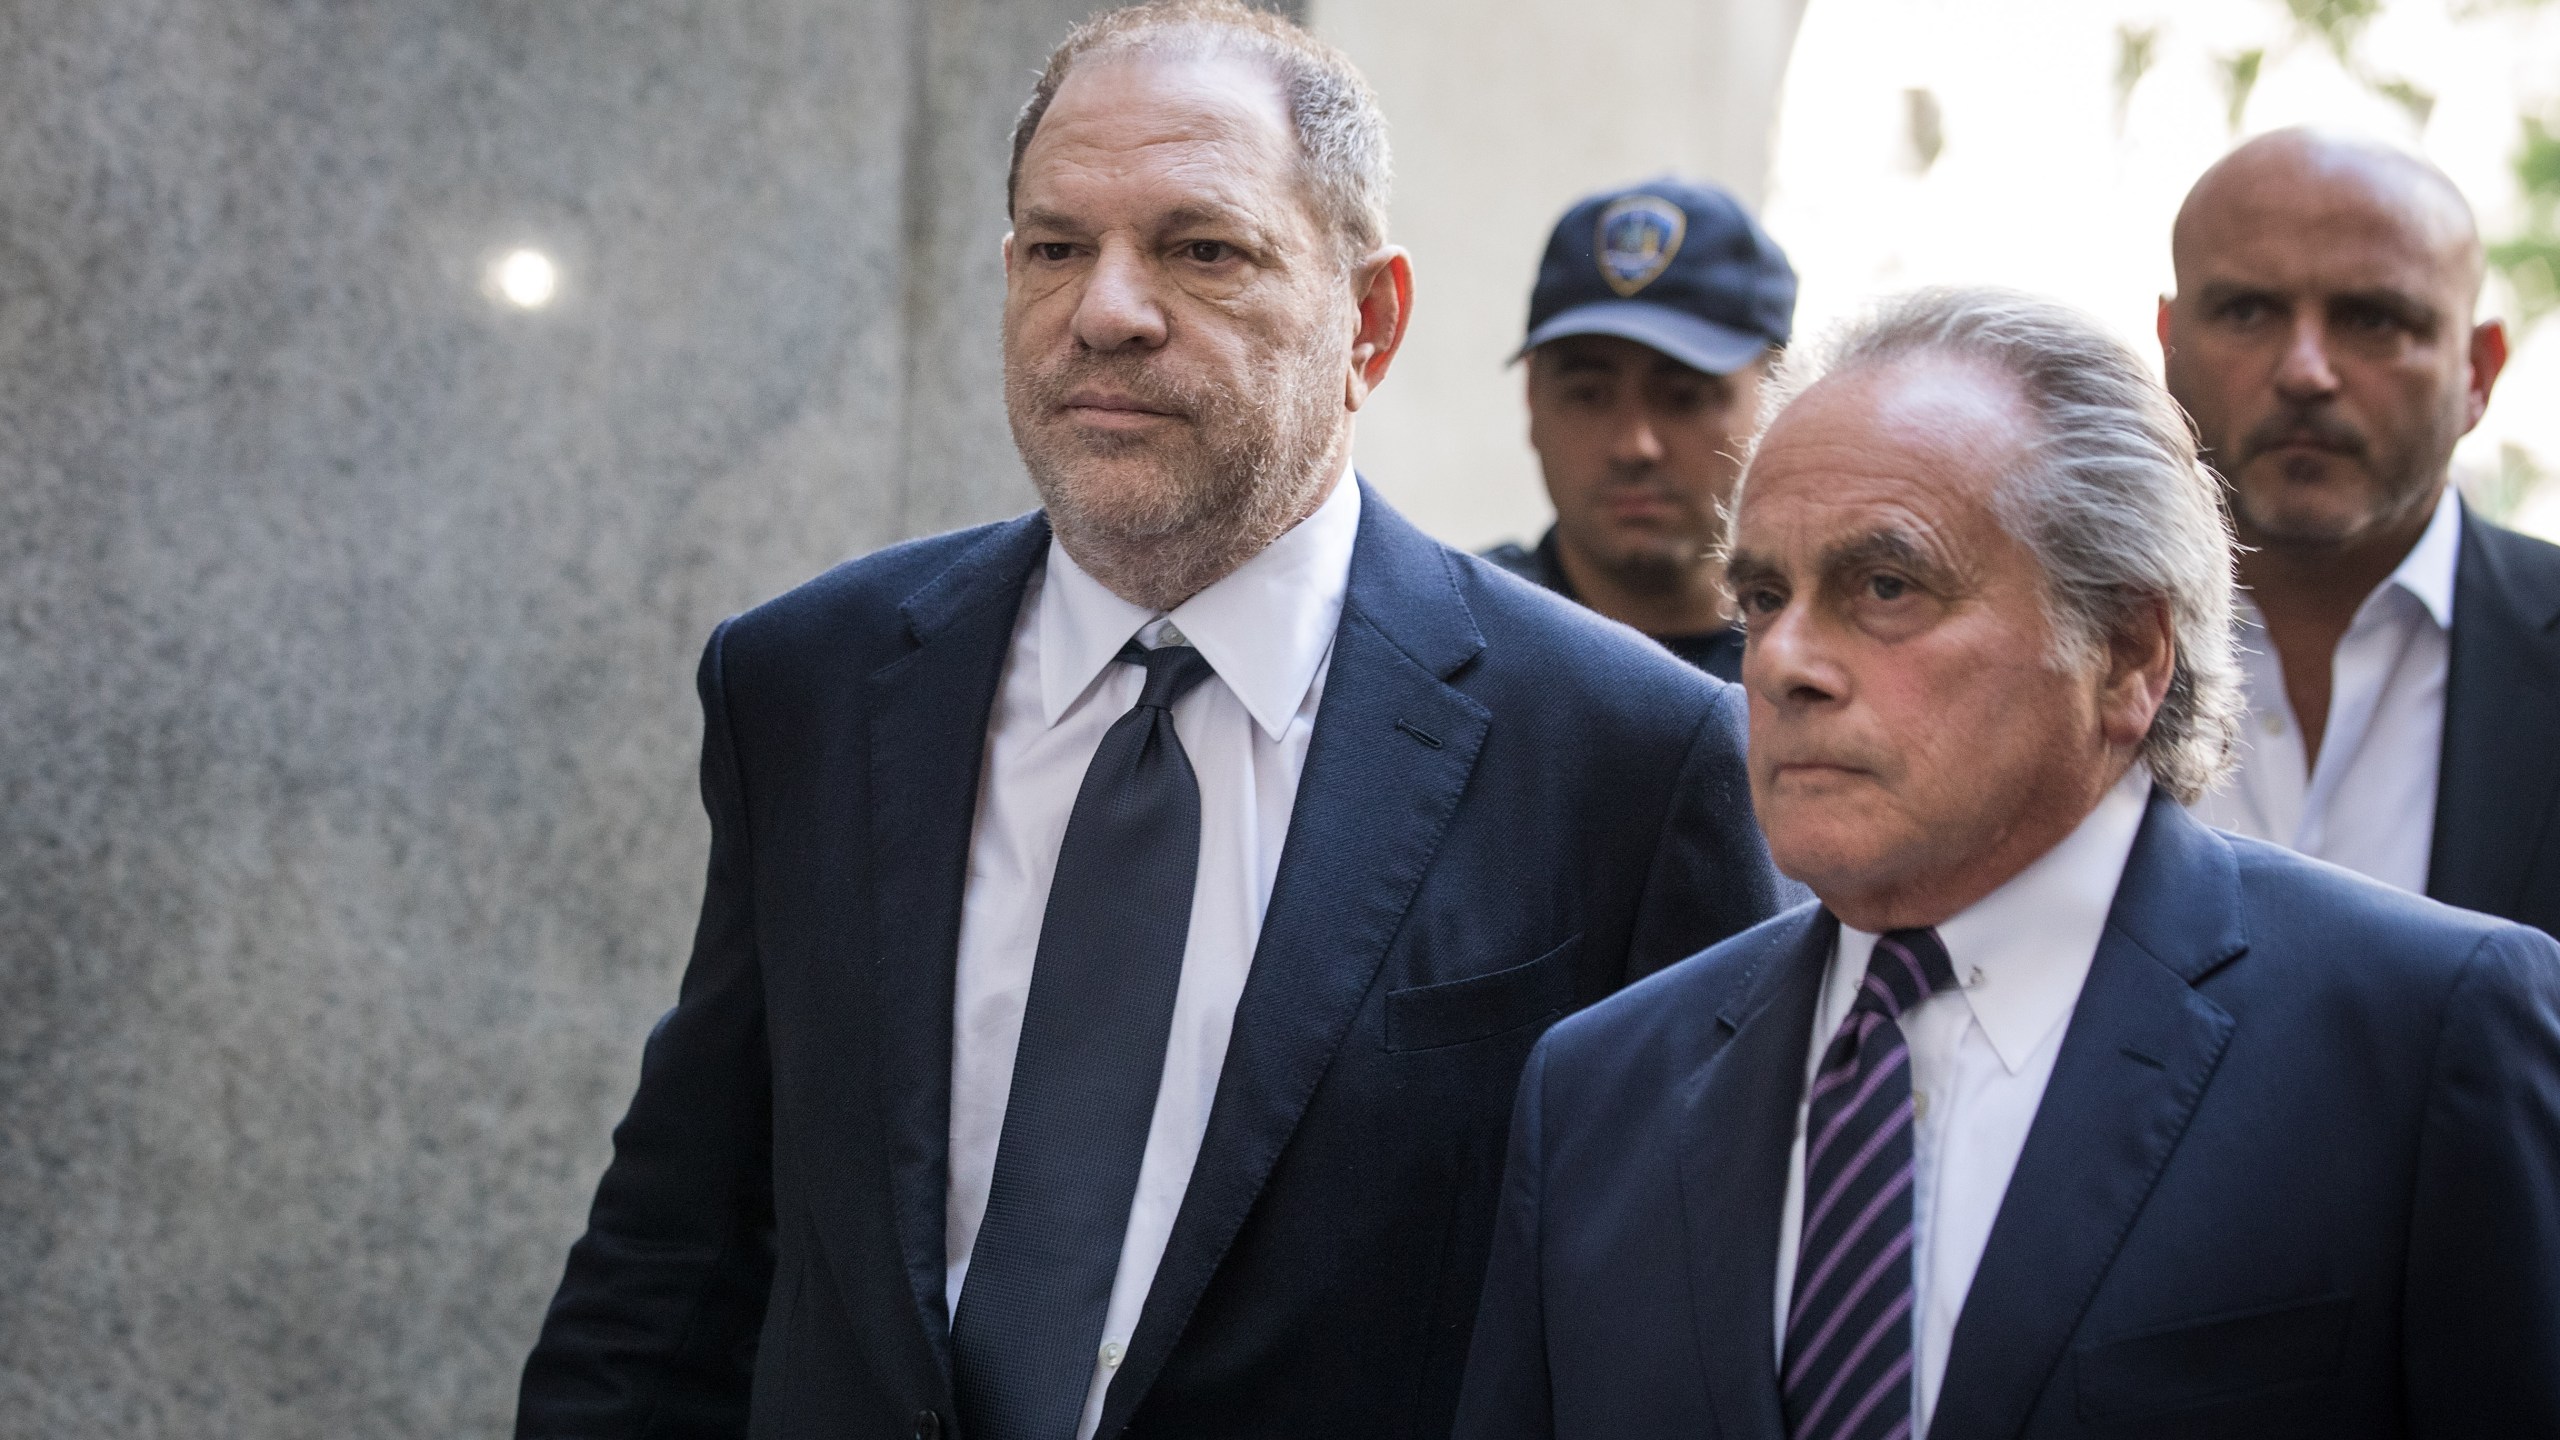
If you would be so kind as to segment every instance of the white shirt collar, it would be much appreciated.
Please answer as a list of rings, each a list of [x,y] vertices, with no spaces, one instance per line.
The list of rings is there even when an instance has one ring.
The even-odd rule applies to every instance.
[[[1343,607],[1361,507],[1357,478],[1348,466],[1330,495],[1312,514],[1232,572],[1168,612],[1153,611],[1120,597],[1081,569],[1053,536],[1035,618],[1043,724],[1056,725],[1130,640],[1159,619],[1167,621],[1198,649],[1268,738],[1276,742],[1297,713],[1330,650]]]
[[[2426,529],[2381,588],[2397,587],[2417,600],[2441,629],[2450,630],[2459,547],[2461,508],[2455,487],[2448,482]]]
[[[2068,836],[1988,896],[1936,927],[1974,1016],[2008,1073],[2017,1074],[2046,1036],[2070,1015],[2082,988],[2153,789],[2149,769],[2138,761]],[[1862,976],[1876,937],[1842,925],[1841,971],[1855,965],[1852,986]]]
[[[2398,566],[2361,604],[2351,625],[2362,626],[2369,622],[2394,589],[2411,598],[2441,630],[2450,631],[2463,511],[2455,485],[2447,484],[2425,530]],[[2246,588],[2238,592],[2237,619],[2248,629],[2263,631],[2265,622]]]

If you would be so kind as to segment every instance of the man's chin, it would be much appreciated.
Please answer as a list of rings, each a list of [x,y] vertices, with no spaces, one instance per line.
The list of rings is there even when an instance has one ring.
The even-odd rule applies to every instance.
[[[2321,467],[2295,466],[2271,475],[2255,476],[2238,491],[2234,511],[2243,540],[2254,545],[2315,550],[2350,545],[2403,516],[2417,503],[2418,496],[2387,497],[2371,479],[2340,460]]]
[[[1674,590],[1685,584],[1699,559],[1700,548],[1653,532],[1635,531],[1616,526],[1600,545],[1592,548],[1600,569],[1620,584],[1636,591]]]
[[[1215,519],[1223,510],[1214,477],[1198,464],[1169,463],[1159,449],[1105,455],[1077,454],[1025,457],[1035,486],[1054,521],[1096,536],[1109,536],[1121,543],[1142,543],[1183,535]]]

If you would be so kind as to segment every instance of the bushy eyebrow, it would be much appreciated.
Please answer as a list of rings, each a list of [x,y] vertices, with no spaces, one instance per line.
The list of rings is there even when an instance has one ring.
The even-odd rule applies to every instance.
[[[1778,578],[1781,572],[1775,563],[1751,551],[1736,549],[1728,552],[1725,558],[1725,579],[1728,588],[1737,590],[1745,586]]]
[[[1014,227],[1018,232],[1039,229],[1073,232],[1079,228],[1077,222],[1062,212],[1037,206],[1021,209],[1014,218]]]
[[[1918,578],[1940,577],[1946,569],[1915,536],[1897,527],[1887,527],[1833,543],[1823,550],[1818,563],[1819,573],[1828,577],[1867,568],[1888,567],[1906,571]],[[1783,570],[1775,561],[1746,549],[1734,549],[1726,561],[1727,585],[1734,588],[1783,578]]]
[[[2393,288],[2371,288],[2327,294],[2321,302],[2332,309],[2342,306],[2366,306],[2389,316],[2393,321],[2413,330],[2432,333],[2439,319],[2439,309],[2421,297]],[[2253,282],[2214,280],[2199,287],[2200,302],[2209,309],[2248,299],[2290,304],[2291,298],[2280,287]]]
[[[1188,204],[1169,209],[1156,219],[1155,226],[1160,233],[1195,228],[1208,228],[1232,232],[1247,248],[1270,249],[1271,237],[1265,226],[1247,212],[1227,206]],[[1015,217],[1014,226],[1017,231],[1046,231],[1079,234],[1091,228],[1086,223],[1063,211],[1037,205],[1024,207]]]
[[[1935,574],[1942,568],[1917,538],[1900,529],[1888,527],[1832,545],[1823,552],[1821,567],[1825,574],[1882,566],[1907,570],[1919,575]]]

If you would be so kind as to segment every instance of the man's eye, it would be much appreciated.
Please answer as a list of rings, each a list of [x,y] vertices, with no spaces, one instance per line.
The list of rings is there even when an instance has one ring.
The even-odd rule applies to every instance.
[[[1868,578],[1867,587],[1873,598],[1888,602],[1901,598],[1910,588],[1908,582],[1901,577],[1891,574],[1881,573]]]
[[[1770,589],[1762,587],[1744,589],[1736,598],[1738,607],[1745,616],[1775,614],[1783,605],[1783,599]]]
[[[2232,299],[2219,308],[2222,318],[2234,323],[2249,324],[2268,318],[2272,313],[2272,308],[2263,298],[2243,296]]]
[[[1033,258],[1045,262],[1060,263],[1072,258],[1075,246],[1065,242],[1034,242],[1029,248]]]
[[[1188,243],[1184,248],[1184,253],[1188,259],[1201,264],[1216,264],[1231,257],[1234,253],[1233,247],[1223,242],[1203,240]]]

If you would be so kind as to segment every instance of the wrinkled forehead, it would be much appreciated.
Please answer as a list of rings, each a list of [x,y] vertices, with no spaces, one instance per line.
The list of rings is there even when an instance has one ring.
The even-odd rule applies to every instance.
[[[1923,354],[1863,364],[1825,377],[1791,399],[1773,418],[1748,467],[1737,502],[1732,547],[1773,565],[1815,566],[1840,547],[1886,531],[1925,545],[1964,550],[1987,542],[1998,487],[2026,465],[2038,426],[2014,383],[1985,364],[1951,356]]]
[[[2469,206],[2447,179],[2424,162],[2374,147],[2285,138],[2237,151],[2197,183],[2180,212],[2173,235],[2173,258],[2181,292],[2216,283],[2257,283],[2312,290],[2386,287],[2470,302],[2482,274],[2481,246]]]
[[[1265,66],[1241,54],[1130,49],[1087,56],[1068,74],[1025,149],[1020,184],[1023,204],[1072,187],[1106,181],[1145,185],[1169,200],[1191,193],[1211,193],[1229,201],[1296,177],[1297,157],[1293,126],[1278,82]]]

